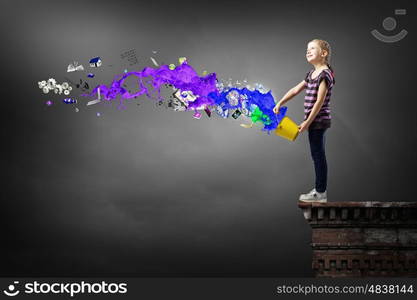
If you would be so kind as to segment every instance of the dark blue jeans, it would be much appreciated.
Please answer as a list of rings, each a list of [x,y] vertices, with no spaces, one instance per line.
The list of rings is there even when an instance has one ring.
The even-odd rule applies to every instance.
[[[316,176],[315,187],[317,192],[322,193],[326,191],[327,185],[327,164],[325,152],[325,133],[326,129],[308,129],[309,136],[309,140],[311,153],[314,164],[315,172]]]

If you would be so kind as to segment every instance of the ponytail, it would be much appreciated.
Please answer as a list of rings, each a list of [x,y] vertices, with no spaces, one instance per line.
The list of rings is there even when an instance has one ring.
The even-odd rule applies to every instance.
[[[334,72],[335,73],[333,69],[329,63],[326,63],[328,67],[334,76]]]
[[[333,80],[333,84],[335,84],[335,77],[334,79],[335,74],[333,69],[328,62],[326,63],[331,72]]]

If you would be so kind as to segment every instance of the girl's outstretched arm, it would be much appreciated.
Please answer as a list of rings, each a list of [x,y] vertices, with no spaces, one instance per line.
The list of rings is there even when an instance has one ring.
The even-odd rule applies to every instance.
[[[301,123],[299,127],[299,131],[300,133],[308,129],[308,128],[315,118],[320,110],[324,102],[324,100],[328,90],[326,84],[324,80],[320,83],[317,95],[317,99],[307,119]]]
[[[304,80],[298,84],[288,91],[276,105],[273,110],[276,114],[279,112],[279,108],[284,104],[300,93],[306,86],[306,81]]]

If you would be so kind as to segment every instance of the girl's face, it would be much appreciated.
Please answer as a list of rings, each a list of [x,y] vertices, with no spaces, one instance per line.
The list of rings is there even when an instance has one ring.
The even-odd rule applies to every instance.
[[[320,47],[317,42],[313,41],[309,43],[308,44],[306,54],[306,58],[309,63],[313,64],[323,62],[326,55],[326,51],[323,51]]]

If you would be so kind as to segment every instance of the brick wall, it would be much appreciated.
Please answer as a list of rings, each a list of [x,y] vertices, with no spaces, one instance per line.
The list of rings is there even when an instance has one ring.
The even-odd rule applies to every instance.
[[[312,266],[316,277],[417,277],[417,202],[346,202],[324,203],[309,203],[299,202],[299,206],[312,229],[312,237],[311,246],[313,251]]]

